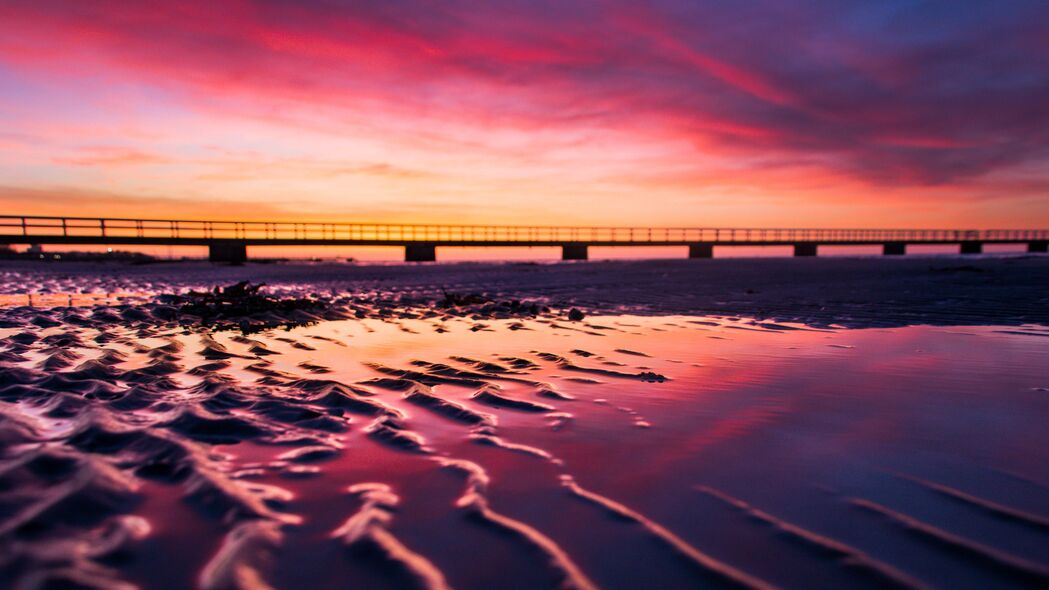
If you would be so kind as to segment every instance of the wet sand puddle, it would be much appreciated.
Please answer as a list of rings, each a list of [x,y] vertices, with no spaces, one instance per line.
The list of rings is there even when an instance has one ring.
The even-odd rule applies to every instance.
[[[1049,585],[1049,371],[1044,328],[931,328],[824,330],[730,318],[607,316],[572,322],[553,320],[345,320],[248,335],[72,324],[3,329],[0,382],[0,577],[28,587],[48,581],[178,588],[281,587],[565,588],[784,587],[1035,587]]]

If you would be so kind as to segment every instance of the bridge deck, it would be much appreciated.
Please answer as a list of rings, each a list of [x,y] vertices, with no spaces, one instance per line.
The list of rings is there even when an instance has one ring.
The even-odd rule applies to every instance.
[[[819,245],[885,245],[885,254],[902,254],[907,244],[963,244],[963,251],[978,252],[984,243],[1030,243],[1032,251],[1043,251],[1044,243],[1049,241],[1049,230],[844,229],[605,227],[509,226],[217,221],[66,217],[0,216],[0,244],[61,244],[172,245],[205,246],[221,249],[235,259],[243,259],[245,246],[305,246],[328,245],[357,246],[393,245],[406,247],[409,259],[430,260],[437,246],[501,246],[564,247],[566,258],[585,258],[587,246],[690,246],[690,256],[700,258],[712,256],[712,246],[794,246],[797,255],[814,255]]]

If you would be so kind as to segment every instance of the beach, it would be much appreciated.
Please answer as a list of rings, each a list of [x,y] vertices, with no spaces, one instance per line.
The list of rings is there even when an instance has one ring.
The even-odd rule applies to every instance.
[[[4,2],[0,28],[0,590],[447,590],[897,589],[1005,590],[1049,587],[1049,11],[1045,2],[720,2],[684,0],[578,2],[286,1],[95,2]]]
[[[300,263],[224,266],[207,264],[3,263],[0,280],[0,577],[13,587],[198,588],[776,588],[1023,588],[1049,585],[1049,372],[1049,265],[1045,256],[903,257],[389,265]]]
[[[272,291],[297,293],[382,294],[384,298],[426,304],[449,292],[484,292],[494,297],[533,298],[564,307],[578,305],[600,313],[735,315],[849,327],[898,326],[914,324],[1049,324],[1049,272],[1043,255],[970,256],[947,256],[716,259],[708,260],[633,260],[578,263],[483,262],[442,264],[389,264],[297,263],[224,266],[201,262],[137,264],[6,262],[0,269],[0,294],[10,306],[29,301],[23,295],[34,294],[68,300],[69,294],[128,295],[211,288],[244,280],[267,284]]]

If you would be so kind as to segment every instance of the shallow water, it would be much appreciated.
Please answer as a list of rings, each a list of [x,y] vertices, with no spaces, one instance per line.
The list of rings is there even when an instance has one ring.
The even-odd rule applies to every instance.
[[[95,579],[154,587],[224,587],[259,579],[280,588],[404,587],[509,588],[564,587],[1035,587],[1049,584],[1049,348],[1049,331],[1035,326],[838,330],[720,318],[607,316],[574,323],[545,320],[466,320],[338,321],[244,336],[65,326],[40,328],[31,342],[22,329],[0,330],[6,346],[0,429],[5,456],[0,478],[4,514],[0,543],[24,558],[0,562],[0,573],[10,580],[54,573],[58,540],[92,542],[123,518],[120,551],[56,560]],[[60,490],[54,483],[76,479],[82,486]]]

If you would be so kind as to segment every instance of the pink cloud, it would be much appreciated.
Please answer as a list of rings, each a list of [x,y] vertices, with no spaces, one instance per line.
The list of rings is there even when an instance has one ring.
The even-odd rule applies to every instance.
[[[501,179],[506,186],[524,176],[565,175],[568,160],[589,178],[626,176],[685,193],[715,184],[766,191],[803,189],[821,199],[823,187],[836,185],[840,193],[875,195],[889,187],[939,199],[945,187],[959,194],[984,194],[985,178],[1024,163],[1040,165],[1043,177],[1018,183],[1029,192],[1044,177],[1049,159],[1049,67],[1034,57],[1049,32],[1024,5],[985,13],[978,20],[926,8],[866,8],[846,2],[819,10],[760,2],[739,6],[662,1],[639,8],[634,3],[434,4],[414,1],[331,4],[240,0],[232,3],[72,2],[11,2],[0,27],[1,64],[60,79],[103,77],[163,92],[169,109],[186,109],[221,127],[236,118],[338,138],[359,136],[377,144],[408,146],[406,150],[342,166],[315,168],[267,146],[274,169],[298,170],[311,179],[345,175],[332,169],[397,179],[431,178],[434,173],[414,161],[447,162],[447,151],[460,149],[461,160],[518,167]],[[59,168],[126,168],[177,161],[197,166],[186,178],[236,180],[236,169],[201,171],[199,158],[169,156],[143,136],[107,148],[97,136],[78,139],[98,148],[51,154],[46,161]],[[663,156],[673,165],[663,178],[651,177],[642,158],[623,174],[613,172],[601,154],[655,141],[679,150]],[[338,154],[310,154],[313,161],[339,160]],[[767,162],[790,163],[783,170],[770,171]],[[601,143],[612,136],[624,142],[618,146]],[[118,96],[132,103],[151,97]],[[162,114],[150,123],[164,126]]]

